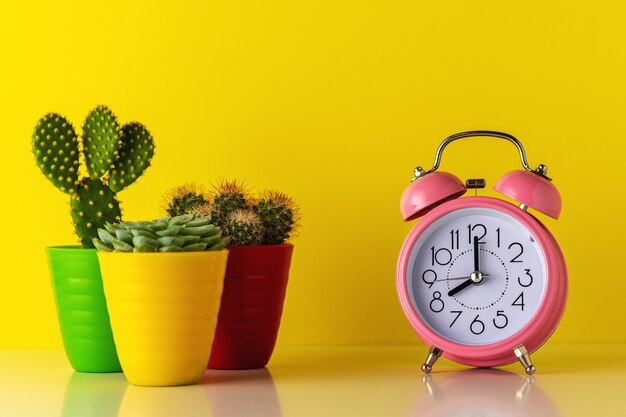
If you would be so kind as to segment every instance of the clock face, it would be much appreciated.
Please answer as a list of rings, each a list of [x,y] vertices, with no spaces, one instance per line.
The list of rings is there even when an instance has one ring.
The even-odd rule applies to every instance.
[[[529,230],[508,214],[489,208],[461,208],[443,216],[426,228],[416,241],[410,252],[407,268],[407,287],[413,308],[425,324],[437,334],[451,341],[466,345],[483,345],[501,341],[515,334],[527,324],[539,306],[545,290],[545,260],[541,248]]]

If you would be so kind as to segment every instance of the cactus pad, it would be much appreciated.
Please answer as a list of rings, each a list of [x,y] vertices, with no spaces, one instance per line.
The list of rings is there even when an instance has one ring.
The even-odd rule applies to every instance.
[[[40,119],[34,130],[32,137],[32,146],[37,164],[48,180],[56,187],[63,192],[70,194],[75,191],[78,180],[79,155],[77,135],[71,123],[62,116],[55,113],[49,113]]]
[[[120,132],[121,146],[117,157],[114,161],[110,173],[109,182],[109,186],[114,192],[118,192],[134,182],[150,165],[151,159],[154,153],[154,148],[153,139],[150,133],[142,124],[135,122],[131,122],[123,126]]]
[[[98,179],[85,178],[81,181],[76,189],[76,193],[70,198],[71,214],[74,223],[76,234],[80,237],[83,248],[93,247],[92,239],[98,235],[98,229],[102,227],[108,222],[113,222],[121,220],[121,214],[119,204],[113,191]]]
[[[112,166],[120,146],[119,127],[116,117],[108,107],[101,105],[92,110],[87,116],[83,128],[83,148],[88,171],[91,178],[101,178]]]

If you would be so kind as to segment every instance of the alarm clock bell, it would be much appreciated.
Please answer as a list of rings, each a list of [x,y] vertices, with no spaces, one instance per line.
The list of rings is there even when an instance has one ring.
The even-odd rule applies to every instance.
[[[520,142],[512,136],[502,132],[486,131],[469,131],[452,135],[442,142],[437,151],[434,166],[427,172],[421,167],[414,168],[415,177],[411,180],[411,184],[404,190],[400,202],[400,209],[404,221],[411,221],[423,216],[432,209],[449,200],[457,198],[466,193],[467,189],[460,179],[453,174],[441,171],[437,172],[443,151],[448,144],[456,140],[468,137],[481,136],[488,136],[502,138],[515,144],[520,154],[523,170],[514,170],[501,176],[492,189],[520,203],[520,208],[524,210],[528,207],[558,220],[561,209],[561,198],[559,192],[547,176],[547,167],[541,163],[535,171],[529,167],[524,150]]]

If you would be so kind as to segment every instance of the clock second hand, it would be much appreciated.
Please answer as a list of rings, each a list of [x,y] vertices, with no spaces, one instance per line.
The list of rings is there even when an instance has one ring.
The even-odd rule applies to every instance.
[[[472,278],[465,276],[467,277],[459,277],[440,279],[436,279],[432,282],[440,282],[454,280],[467,280]],[[489,276],[489,274],[482,274],[480,275],[484,278],[488,278]]]

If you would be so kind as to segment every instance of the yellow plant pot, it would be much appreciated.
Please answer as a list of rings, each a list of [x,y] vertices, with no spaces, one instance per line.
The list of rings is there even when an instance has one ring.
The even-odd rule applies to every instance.
[[[222,291],[228,251],[212,251],[163,253],[98,253],[102,275],[104,290],[114,338],[122,369],[129,383],[144,386],[166,386],[185,385],[197,383],[203,375],[209,357],[214,336]]]

